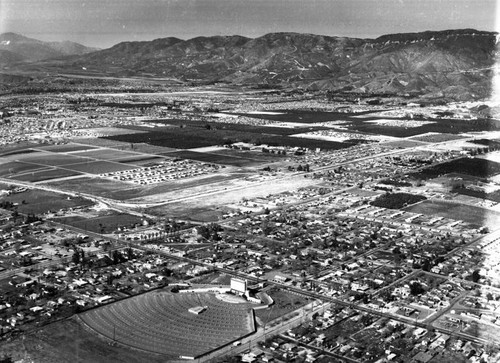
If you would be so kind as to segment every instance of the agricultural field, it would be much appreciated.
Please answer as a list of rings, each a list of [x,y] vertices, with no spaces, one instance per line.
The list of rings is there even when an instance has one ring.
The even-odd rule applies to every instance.
[[[268,112],[258,113],[239,113],[236,115],[249,116],[253,118],[269,120],[278,122],[297,123],[311,124],[335,121],[344,121],[357,120],[351,116],[359,116],[364,114],[362,113],[354,113],[334,112],[316,111],[294,110],[271,110]]]
[[[82,151],[95,149],[95,147],[89,145],[85,145],[73,143],[68,143],[70,144],[53,145],[40,147],[37,147],[37,149],[48,151],[56,153],[64,153]]]
[[[25,173],[21,173],[17,175],[9,177],[10,179],[27,182],[33,183],[69,177],[81,175],[81,173],[75,171],[64,169],[57,168],[55,169],[44,169],[44,170]]]
[[[39,153],[35,156],[31,156],[23,157],[22,160],[23,162],[30,163],[37,165],[62,166],[72,164],[82,163],[92,161],[92,159],[88,158],[83,158],[71,155],[55,153],[43,152],[44,153]]]
[[[303,126],[297,125],[294,127],[280,127],[271,125],[251,125],[244,123],[227,123],[212,121],[203,122],[201,121],[179,120],[165,120],[156,121],[155,119],[154,124],[161,123],[177,127],[187,127],[204,130],[203,129],[227,131],[242,132],[252,134],[270,134],[280,136],[285,136],[307,131],[329,129],[326,127],[312,126]]]
[[[227,148],[229,149],[220,149],[216,151],[210,152],[213,154],[225,156],[240,157],[245,159],[246,158],[253,160],[256,160],[270,162],[274,162],[283,160],[285,155],[274,153],[267,153],[259,151],[254,151],[234,149]]]
[[[46,166],[35,165],[16,161],[11,161],[13,162],[8,162],[0,165],[0,177],[9,177],[13,176],[17,174],[33,172],[39,170],[49,170]]]
[[[497,150],[500,148],[500,140],[496,139],[495,140],[487,139],[476,139],[469,141],[472,143],[489,147],[494,149]]]
[[[20,155],[33,153],[38,151],[32,149],[32,147],[37,147],[40,145],[25,142],[15,146],[9,145],[3,147],[2,150],[3,151],[0,155],[0,157],[4,158],[7,157],[15,157],[16,155]]]
[[[134,165],[127,165],[114,162],[100,161],[92,161],[83,163],[76,164],[66,165],[65,168],[76,171],[92,174],[100,174],[119,171],[134,169]]]
[[[407,137],[430,133],[447,134],[459,134],[477,131],[490,131],[500,129],[500,122],[497,121],[484,119],[485,120],[437,119],[425,120],[420,126],[414,127],[405,127],[389,126],[372,122],[379,118],[373,118],[362,120],[355,120],[352,124],[347,126],[349,129],[371,133],[397,137]],[[401,119],[402,123],[406,120]],[[393,119],[397,121],[399,119]]]
[[[195,357],[202,355],[218,347],[235,341],[242,337],[255,331],[253,316],[251,309],[252,304],[246,303],[229,303],[219,299],[212,293],[169,293],[161,291],[154,291],[123,300],[98,308],[90,310],[79,315],[84,324],[109,341],[137,349],[141,351],[158,353],[167,358],[176,358],[180,356]],[[206,310],[199,314],[193,314],[187,310],[199,306],[207,306]]]
[[[409,148],[414,147],[421,146],[424,144],[423,143],[419,141],[415,141],[412,139],[396,139],[393,141],[384,142],[383,145],[388,147],[397,148]]]
[[[146,143],[151,145],[181,149],[188,149],[219,145],[225,145],[237,142],[247,142],[255,144],[266,144],[272,146],[283,146],[309,148],[313,149],[318,148],[331,150],[335,150],[349,147],[356,144],[330,141],[306,139],[297,138],[286,135],[281,135],[268,133],[243,131],[228,128],[233,124],[228,124],[227,128],[223,129],[211,129],[196,127],[160,128],[140,134],[136,134],[121,135],[106,137],[106,139],[131,143]],[[298,133],[297,129],[292,133]]]
[[[162,129],[162,131],[157,131],[140,134],[132,134],[107,137],[107,139],[130,143],[145,143],[156,146],[166,147],[180,149],[184,149],[204,147],[215,145],[220,143],[224,143],[224,140],[217,138],[215,140],[209,139],[208,130],[207,133],[207,137],[188,132],[184,129],[178,128],[171,132],[167,129]]]
[[[444,142],[454,140],[459,140],[465,138],[465,136],[456,134],[436,133],[427,133],[429,134],[424,134],[416,136],[411,137],[411,140],[433,143]]]
[[[72,155],[89,158],[101,160],[111,160],[123,158],[130,157],[138,156],[138,154],[121,150],[114,149],[108,148],[102,148],[98,149],[72,153]]]
[[[401,118],[381,118],[378,116],[369,115],[373,112],[351,113],[292,110],[277,110],[273,113],[251,114],[251,117],[261,119],[280,122],[312,124],[336,121],[344,121],[343,126],[350,130],[354,130],[374,134],[397,137],[407,137],[430,133],[457,134],[475,131],[490,131],[500,129],[500,122],[490,119],[467,120],[457,119],[426,119],[421,121],[417,120],[410,120],[416,124],[412,127],[405,127],[404,123],[409,120]],[[394,120],[392,123],[384,122],[387,120]],[[248,116],[248,114],[237,114]]]
[[[84,144],[94,145],[95,146],[130,152],[140,153],[147,154],[160,154],[175,151],[178,149],[159,146],[152,145],[145,143],[132,143],[117,141],[110,140],[102,138],[96,138],[94,139],[79,139],[78,142]]]
[[[224,155],[220,155],[216,153],[204,153],[186,150],[182,150],[184,151],[180,151],[167,154],[166,155],[179,158],[195,160],[208,163],[213,163],[232,166],[239,166],[237,167],[256,165],[266,163],[266,161],[263,161],[256,158],[252,158],[250,155],[246,157],[240,156]]]
[[[130,143],[127,143],[118,141],[110,140],[103,138],[79,138],[73,140],[79,144],[80,144],[98,147],[104,147],[116,149],[121,150],[131,150],[131,146]]]
[[[135,156],[127,158],[120,159],[115,161],[117,162],[125,164],[131,164],[137,166],[146,166],[154,164],[159,163],[165,160],[165,158],[158,156],[153,155],[149,156],[145,155],[138,155],[140,156]]]

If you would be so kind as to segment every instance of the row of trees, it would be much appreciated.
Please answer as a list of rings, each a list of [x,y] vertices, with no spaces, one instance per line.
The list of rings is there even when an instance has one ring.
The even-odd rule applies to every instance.
[[[118,250],[109,251],[108,258],[109,264],[119,264],[132,259],[135,258],[135,254],[132,248],[130,246],[122,252]],[[74,252],[72,256],[72,262],[76,264],[85,265],[90,265],[94,262],[91,257],[86,255],[83,249],[79,248],[75,248]]]

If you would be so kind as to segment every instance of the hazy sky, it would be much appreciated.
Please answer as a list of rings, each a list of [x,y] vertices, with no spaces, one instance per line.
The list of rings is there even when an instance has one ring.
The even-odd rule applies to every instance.
[[[72,40],[89,46],[108,47],[125,40],[151,40],[157,38],[173,36],[186,39],[202,35],[240,35],[255,37],[271,32],[288,31],[340,36],[371,38],[390,33],[465,28],[474,28],[480,30],[499,30],[494,26],[497,12],[496,0],[0,0],[0,32],[14,32],[42,40]]]

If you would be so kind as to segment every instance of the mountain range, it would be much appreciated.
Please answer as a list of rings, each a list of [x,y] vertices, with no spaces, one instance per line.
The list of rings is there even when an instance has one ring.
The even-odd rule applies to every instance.
[[[98,50],[97,48],[90,48],[77,43],[68,41],[58,42],[46,42],[31,38],[26,37],[15,33],[4,33],[0,35],[0,67],[5,67],[20,62],[31,62],[62,57],[70,55],[81,55]]]
[[[15,41],[3,34],[0,38],[0,65],[11,70],[28,61],[43,64],[46,69],[56,72],[60,68],[67,72],[85,73],[92,75],[157,77],[172,78],[191,83],[221,83],[299,88],[373,94],[423,95],[431,97],[447,97],[460,100],[489,97],[494,66],[497,55],[497,33],[468,29],[454,30],[385,35],[375,39],[364,39],[293,33],[272,33],[253,39],[240,36],[223,36],[201,37],[185,40],[171,37],[139,42],[122,42],[108,49],[93,51],[89,48],[79,45],[45,43],[18,36],[21,42],[16,41],[15,50],[8,48]],[[57,61],[49,59],[59,57]]]

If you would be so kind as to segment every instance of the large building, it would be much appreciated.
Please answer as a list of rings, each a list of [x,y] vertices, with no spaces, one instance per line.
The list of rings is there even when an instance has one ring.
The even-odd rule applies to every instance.
[[[247,291],[247,281],[242,279],[236,278],[231,278],[230,287],[231,288],[231,292],[236,294],[239,295],[246,295]]]

